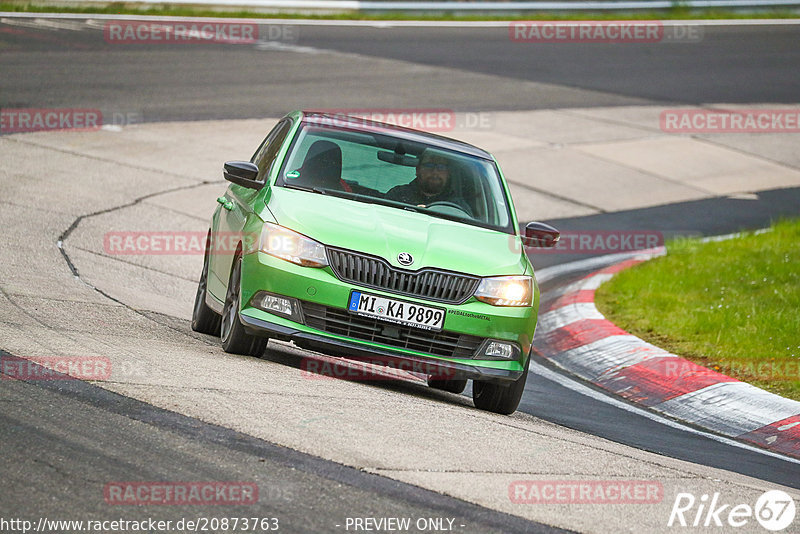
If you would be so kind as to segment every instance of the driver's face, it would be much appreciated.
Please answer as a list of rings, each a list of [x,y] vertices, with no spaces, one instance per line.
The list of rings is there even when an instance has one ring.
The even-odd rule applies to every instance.
[[[420,186],[423,192],[428,195],[435,195],[440,193],[444,190],[448,183],[450,174],[449,163],[446,159],[438,156],[425,157],[420,163],[418,167],[418,175],[420,182]]]

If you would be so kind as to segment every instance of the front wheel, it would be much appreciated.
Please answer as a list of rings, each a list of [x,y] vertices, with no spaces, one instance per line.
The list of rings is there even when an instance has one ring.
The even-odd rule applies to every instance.
[[[259,356],[264,352],[268,339],[247,334],[239,318],[240,300],[241,270],[242,258],[238,255],[234,260],[224,305],[220,331],[223,350],[228,353]]]
[[[204,256],[203,268],[196,292],[191,324],[192,330],[205,334],[214,335],[219,335],[220,331],[220,316],[209,307],[207,305],[205,301],[206,297],[209,265],[210,241],[207,240],[206,249]]]
[[[522,375],[514,382],[509,385],[504,385],[493,383],[484,382],[473,380],[473,397],[474,405],[479,409],[495,413],[507,415],[514,413],[519,405],[525,386],[528,373],[528,369],[530,360],[529,356]]]

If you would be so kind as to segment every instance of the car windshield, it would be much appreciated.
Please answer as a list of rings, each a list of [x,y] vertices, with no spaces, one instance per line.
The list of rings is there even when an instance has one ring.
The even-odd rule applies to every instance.
[[[513,232],[509,207],[494,161],[386,134],[341,129],[327,126],[304,125],[296,137],[276,185],[303,189],[314,192],[339,196],[356,201],[375,203],[408,209],[434,216],[507,232]]]

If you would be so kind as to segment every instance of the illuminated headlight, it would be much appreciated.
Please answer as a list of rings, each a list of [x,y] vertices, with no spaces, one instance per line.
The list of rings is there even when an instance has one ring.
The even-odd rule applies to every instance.
[[[260,237],[260,251],[285,260],[298,265],[309,267],[324,267],[328,265],[325,249],[323,245],[298,233],[277,225],[265,222]]]
[[[532,280],[530,276],[500,276],[502,277],[483,278],[477,288],[474,295],[479,300],[497,306],[530,306],[532,295]]]

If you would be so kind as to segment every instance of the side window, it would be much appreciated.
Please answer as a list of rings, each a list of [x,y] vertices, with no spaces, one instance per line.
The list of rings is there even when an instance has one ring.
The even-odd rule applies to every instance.
[[[254,155],[251,161],[256,164],[259,170],[258,180],[266,180],[279,151],[291,127],[291,123],[288,119],[281,122],[272,130]]]

